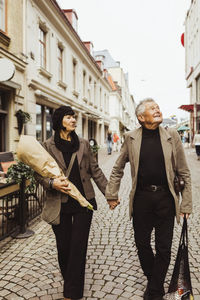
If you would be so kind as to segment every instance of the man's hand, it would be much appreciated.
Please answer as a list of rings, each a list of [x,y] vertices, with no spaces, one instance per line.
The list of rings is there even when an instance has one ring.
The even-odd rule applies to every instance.
[[[109,204],[109,208],[112,210],[114,210],[116,206],[120,204],[120,199],[116,199],[118,200],[107,200],[108,204]]]
[[[52,187],[57,190],[61,192],[66,193],[72,189],[69,187],[69,183],[66,178],[67,177],[61,176],[63,177],[56,178],[54,179]]]
[[[185,213],[180,213],[180,216],[184,218],[184,214],[186,217],[186,219],[188,219],[190,214],[187,213],[183,214]]]

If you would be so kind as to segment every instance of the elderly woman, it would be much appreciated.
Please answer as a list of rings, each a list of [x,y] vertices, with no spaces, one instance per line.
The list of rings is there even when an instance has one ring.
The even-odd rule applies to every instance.
[[[68,195],[61,193],[70,190],[64,177],[53,179],[45,179],[38,175],[37,178],[47,191],[47,197],[42,216],[47,221],[51,222],[56,239],[58,255],[58,261],[64,281],[64,300],[78,299],[83,298],[85,267],[86,255],[89,233],[93,212],[84,207],[81,207],[79,203]],[[91,181],[91,177],[93,179],[102,193],[104,194],[107,182],[107,180],[90,150],[89,142],[85,139],[79,138],[75,132],[76,123],[75,113],[70,106],[62,106],[55,110],[52,118],[55,134],[43,144],[45,148],[57,162],[59,166],[72,183],[74,184],[86,199],[93,205],[94,209],[97,209],[94,191]],[[52,216],[56,211],[60,212],[52,222]]]

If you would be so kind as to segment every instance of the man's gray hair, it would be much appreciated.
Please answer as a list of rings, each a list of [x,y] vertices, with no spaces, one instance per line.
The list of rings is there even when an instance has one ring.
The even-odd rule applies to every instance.
[[[137,117],[145,112],[145,104],[150,102],[154,102],[156,101],[152,98],[146,98],[142,100],[141,100],[137,106],[135,110],[135,113]]]

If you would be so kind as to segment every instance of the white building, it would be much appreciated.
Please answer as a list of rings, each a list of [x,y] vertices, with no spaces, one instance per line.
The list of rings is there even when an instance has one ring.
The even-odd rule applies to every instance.
[[[130,94],[128,80],[128,74],[124,72],[122,68],[120,67],[120,63],[112,58],[108,50],[103,50],[101,51],[95,51],[94,54],[95,59],[102,61],[105,69],[107,69],[109,74],[108,78],[112,87],[112,92],[109,97],[109,112],[111,117],[110,124],[110,130],[119,134],[122,136],[125,131],[134,129],[136,127],[135,106],[135,102],[133,96]]]
[[[0,151],[15,151],[19,140],[18,124],[15,114],[19,109],[30,114],[33,119],[24,126],[22,133],[36,136],[40,142],[52,135],[51,122],[51,116],[54,110],[61,105],[71,105],[78,114],[77,133],[87,139],[95,138],[99,145],[104,145],[107,132],[109,127],[122,136],[123,132],[135,127],[134,107],[135,103],[133,97],[129,92],[127,75],[123,71],[118,62],[107,62],[108,54],[104,62],[100,57],[94,59],[92,42],[82,42],[77,32],[77,26],[78,18],[74,10],[62,10],[55,0],[25,0],[21,1],[5,0],[0,0],[0,57],[9,58],[14,64],[16,69],[15,74],[11,81],[0,83]],[[109,66],[109,75],[106,67]]]
[[[11,150],[15,150],[19,135],[18,130],[17,120],[15,116],[16,111],[24,108],[24,104],[26,88],[25,73],[27,63],[26,62],[26,56],[24,55],[23,40],[23,36],[24,32],[23,28],[23,6],[22,1],[18,1],[18,2],[14,9],[13,0],[0,0],[0,58],[9,60],[14,66],[15,72],[13,77],[11,80],[0,82],[0,152]]]
[[[92,56],[92,43],[88,42],[82,42],[76,30],[78,18],[74,10],[61,10],[55,0],[28,0],[25,7],[26,23],[26,54],[28,58],[27,73],[27,83],[26,108],[32,117],[32,123],[27,124],[26,129],[26,133],[32,135],[36,135],[37,139],[42,141],[52,135],[51,122],[51,116],[54,109],[61,105],[71,105],[77,113],[78,119],[77,133],[87,139],[91,138],[95,138],[100,145],[104,145],[105,135],[109,126],[109,94],[111,88],[101,66],[96,62]]]
[[[192,135],[198,130],[200,130],[200,0],[192,0],[190,6],[190,7],[187,13],[185,21],[185,32],[184,36],[185,56],[185,70],[187,85],[188,88],[190,88],[190,105],[184,105],[183,108],[191,113],[191,121]]]

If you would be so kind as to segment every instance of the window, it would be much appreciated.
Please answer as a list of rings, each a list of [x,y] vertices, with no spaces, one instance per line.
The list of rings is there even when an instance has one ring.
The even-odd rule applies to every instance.
[[[0,109],[2,109],[3,105],[2,95],[0,93]]]
[[[42,140],[42,106],[40,105],[36,105],[36,136],[37,140],[41,142]]]
[[[62,49],[59,45],[58,48],[58,79],[59,81],[63,81],[63,47]]]
[[[106,93],[104,93],[104,108],[103,106],[104,110],[105,112],[106,110],[107,105],[106,104],[107,100]]]
[[[200,75],[196,80],[196,102],[199,103],[200,103]]]
[[[40,66],[45,69],[46,69],[46,31],[44,31],[40,26],[39,29],[39,46],[40,50],[39,48],[40,54]]]
[[[8,122],[7,118],[8,112],[8,105],[9,93],[3,92],[5,91],[0,91],[0,152],[2,152],[6,151],[6,141],[8,134]]]
[[[93,121],[89,119],[88,122],[88,139],[96,139],[96,122]]]
[[[102,90],[100,86],[99,100],[100,110],[102,110]]]
[[[86,97],[86,72],[84,69],[83,74],[83,97]]]
[[[107,99],[106,108],[106,112],[109,112],[109,95],[107,95]]]
[[[46,136],[45,138],[47,139],[51,137],[52,135],[52,119],[53,109],[51,108],[45,107],[45,113],[46,121],[45,128]]]
[[[75,59],[73,59],[73,89],[76,90],[76,86],[77,82],[76,84],[77,77],[76,79],[77,75],[77,63]]]
[[[52,123],[51,118],[53,113],[53,109],[42,105],[37,104],[36,107],[36,136],[37,140],[41,142],[51,137],[52,133]]]
[[[90,75],[89,80],[89,82],[88,95],[89,100],[90,104],[92,100],[91,98],[91,94],[92,84],[92,79]]]
[[[0,30],[4,31],[5,33],[6,29],[6,13],[5,4],[5,0],[0,0]]]
[[[96,82],[94,82],[94,104],[96,107],[97,103],[97,97],[96,99],[97,95],[97,90],[96,85],[97,87]]]

